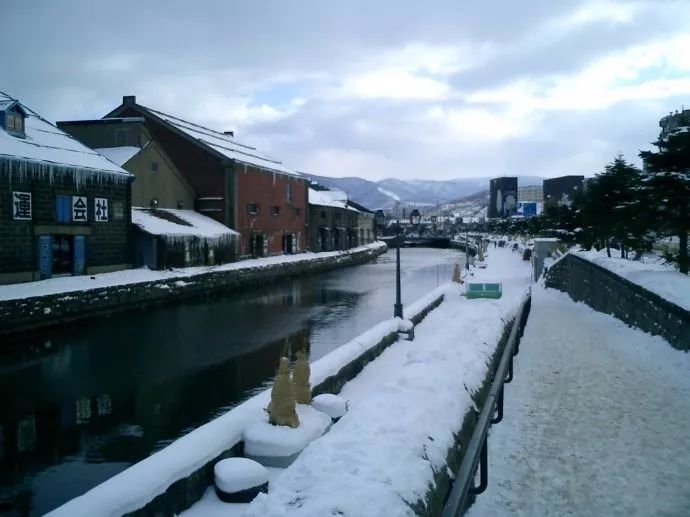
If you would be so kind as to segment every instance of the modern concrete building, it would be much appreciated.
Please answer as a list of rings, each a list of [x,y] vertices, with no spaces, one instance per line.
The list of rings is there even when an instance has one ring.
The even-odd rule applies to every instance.
[[[551,206],[562,206],[560,205],[570,206],[575,199],[582,195],[584,187],[584,176],[578,175],[569,175],[543,180],[543,186],[544,202],[545,208]]]
[[[517,177],[498,177],[490,180],[488,214],[488,218],[504,218],[512,216],[516,213],[518,192],[518,181]]]

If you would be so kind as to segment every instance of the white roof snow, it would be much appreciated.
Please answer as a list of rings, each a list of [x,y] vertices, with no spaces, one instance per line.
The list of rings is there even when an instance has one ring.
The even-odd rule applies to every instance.
[[[210,218],[192,210],[160,209],[132,208],[132,224],[148,234],[166,236],[194,236],[204,238],[218,238],[235,236],[239,233]],[[175,218],[187,224],[187,225],[174,222]],[[170,219],[164,218],[165,214],[171,214]]]
[[[359,211],[347,205],[347,195],[344,191],[334,190],[322,191],[309,188],[309,204],[323,206],[337,207],[354,211]]]
[[[139,152],[142,148],[131,146],[125,146],[123,147],[99,148],[95,149],[96,151],[104,156],[117,165],[122,166],[126,163]]]
[[[19,102],[28,114],[25,120],[25,138],[15,137],[0,128],[0,157],[5,158],[44,162],[48,165],[56,165],[116,173],[125,176],[132,175],[95,151],[82,144]],[[0,91],[0,102],[15,100]]]
[[[233,137],[178,118],[146,107],[145,109],[189,136],[199,141],[228,158],[250,165],[295,176],[301,176],[298,172],[289,168],[280,162],[260,152],[256,148],[237,142]]]

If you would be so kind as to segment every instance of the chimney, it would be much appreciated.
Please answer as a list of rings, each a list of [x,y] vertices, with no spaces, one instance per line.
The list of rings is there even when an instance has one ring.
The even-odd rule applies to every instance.
[[[234,137],[234,131],[224,131],[223,134],[231,137]]]
[[[136,104],[136,97],[133,95],[129,95],[131,96],[123,96],[123,105],[127,106]]]

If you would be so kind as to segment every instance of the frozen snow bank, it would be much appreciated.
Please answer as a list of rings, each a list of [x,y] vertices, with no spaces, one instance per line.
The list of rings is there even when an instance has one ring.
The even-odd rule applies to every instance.
[[[685,309],[690,311],[690,276],[678,272],[671,265],[665,264],[660,261],[634,261],[622,258],[608,257],[605,250],[598,251],[575,251],[575,255],[588,260],[636,284]]]

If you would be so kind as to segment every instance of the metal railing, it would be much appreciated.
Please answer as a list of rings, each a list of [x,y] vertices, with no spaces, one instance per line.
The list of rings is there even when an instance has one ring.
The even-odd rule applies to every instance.
[[[443,517],[455,517],[463,514],[468,506],[470,496],[481,494],[488,486],[488,431],[491,425],[499,423],[503,417],[504,384],[511,382],[513,375],[513,357],[519,353],[519,335],[522,328],[531,303],[531,298],[529,294],[521,305],[513,323],[511,330],[493,379],[489,393],[478,416],[477,422],[459,468],[455,475],[455,480],[442,513]],[[474,480],[478,467],[480,475],[480,484],[475,486]]]

